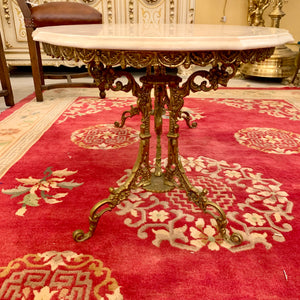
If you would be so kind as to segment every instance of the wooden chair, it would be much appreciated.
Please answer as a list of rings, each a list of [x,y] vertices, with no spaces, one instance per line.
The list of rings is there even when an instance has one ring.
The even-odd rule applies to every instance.
[[[73,2],[50,2],[35,6],[28,4],[26,0],[17,0],[18,3],[23,15],[26,29],[28,45],[35,91],[37,101],[43,101],[43,90],[47,90],[55,88],[66,87],[95,87],[95,83],[79,82],[75,83],[71,82],[70,78],[82,77],[82,74],[66,75],[44,75],[41,55],[40,44],[32,39],[32,33],[37,27],[64,25],[81,24],[102,24],[102,14],[95,9],[85,4]],[[67,83],[45,84],[45,79],[58,79],[60,78],[68,79]],[[86,72],[83,76],[89,76]]]
[[[1,34],[0,32],[0,78],[1,82],[2,90],[0,90],[0,94],[1,98],[3,95],[5,102],[6,106],[12,106],[14,105],[14,101],[9,74],[9,73],[5,57]]]

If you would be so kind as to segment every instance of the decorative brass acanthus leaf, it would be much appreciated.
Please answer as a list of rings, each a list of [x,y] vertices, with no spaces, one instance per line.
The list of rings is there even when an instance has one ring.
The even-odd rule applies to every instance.
[[[51,45],[43,42],[43,46],[45,53],[53,57],[69,60],[81,61],[87,64],[92,61],[104,64],[106,66],[115,66],[119,65],[123,68],[129,67],[140,68],[144,68],[152,66],[163,66],[173,68],[183,65],[187,68],[193,65],[204,66],[221,63],[227,65],[241,63],[251,63],[263,61],[271,56],[274,52],[274,48],[268,48],[245,50],[213,51],[141,51],[119,50],[104,50],[84,49]]]

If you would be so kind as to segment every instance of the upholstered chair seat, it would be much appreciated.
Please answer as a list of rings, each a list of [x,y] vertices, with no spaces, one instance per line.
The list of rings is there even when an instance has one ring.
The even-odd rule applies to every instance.
[[[41,5],[35,6],[31,8],[31,19],[33,23],[34,27],[40,27],[62,25],[87,24],[93,24],[102,23],[102,15],[95,9],[87,5],[81,3],[71,2],[52,2],[48,3],[45,3]]]

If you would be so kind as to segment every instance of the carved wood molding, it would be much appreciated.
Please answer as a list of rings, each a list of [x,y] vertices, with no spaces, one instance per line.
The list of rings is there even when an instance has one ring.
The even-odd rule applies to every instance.
[[[8,24],[12,23],[11,22],[10,17],[11,19],[10,14],[8,3],[8,0],[3,0],[3,4],[2,5],[4,12],[4,16]]]
[[[149,5],[153,4],[157,4],[155,3],[162,1],[160,0],[142,0],[147,4],[151,4]]]

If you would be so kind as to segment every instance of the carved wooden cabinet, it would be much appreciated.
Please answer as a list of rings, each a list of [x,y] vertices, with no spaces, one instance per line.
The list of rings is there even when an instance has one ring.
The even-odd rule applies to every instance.
[[[194,23],[195,0],[65,0],[68,1],[75,1],[85,3],[95,8],[101,12],[103,16],[103,22],[108,23]],[[22,14],[15,0],[0,0],[2,3],[2,8],[0,14],[0,25],[7,62],[11,66],[15,66],[30,65],[26,39],[26,33]],[[43,65],[58,65],[62,64],[62,60],[53,59],[47,56],[43,56]],[[48,1],[42,0],[31,0],[31,4],[40,4]],[[70,65],[73,63],[65,62],[64,64]]]

